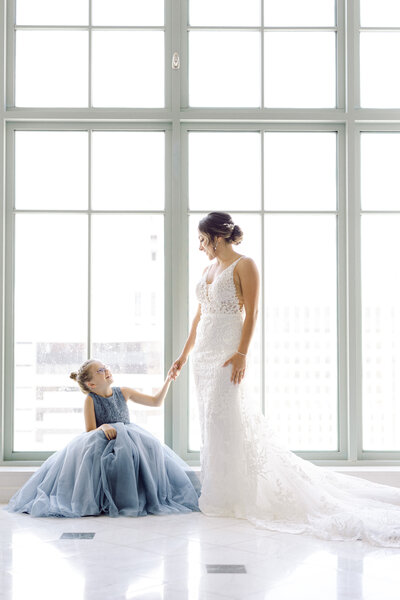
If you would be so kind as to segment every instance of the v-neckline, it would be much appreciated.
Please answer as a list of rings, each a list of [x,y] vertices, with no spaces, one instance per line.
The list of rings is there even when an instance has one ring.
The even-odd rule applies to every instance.
[[[237,262],[242,258],[243,258],[243,255],[234,261],[224,269],[216,276],[212,282],[208,282],[207,279],[208,275],[208,271],[207,270],[205,281],[206,285],[209,286],[213,284],[224,272]]]

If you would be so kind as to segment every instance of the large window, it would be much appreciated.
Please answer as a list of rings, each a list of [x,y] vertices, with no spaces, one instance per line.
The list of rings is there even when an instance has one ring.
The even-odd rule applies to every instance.
[[[267,127],[262,130],[230,130],[227,125],[223,131],[188,131],[190,234],[190,290],[193,295],[196,280],[204,267],[196,242],[199,210],[230,210],[244,231],[244,241],[237,251],[254,258],[259,266],[264,282],[262,311],[249,357],[248,394],[268,415],[270,423],[284,442],[294,449],[306,451],[339,451],[338,426],[338,312],[337,308],[338,286],[337,270],[339,209],[337,177],[337,158],[342,130],[283,127]],[[198,448],[198,424],[194,391],[190,395],[190,449]],[[192,294],[191,313],[195,312],[195,299]]]
[[[190,0],[189,5],[189,106],[239,107],[336,107],[336,17],[334,0],[309,0],[298,2],[294,0],[265,0],[262,7],[258,0],[252,0],[246,3],[225,0],[216,2],[199,0]]]
[[[400,281],[396,275],[400,246],[400,183],[398,165],[400,158],[400,131],[361,132],[361,259],[362,345],[363,449],[367,451],[379,450],[400,451],[400,411],[398,403],[400,380]]]
[[[3,460],[40,461],[83,429],[82,396],[68,374],[89,356],[96,356],[113,369],[116,382],[150,392],[161,384],[167,368],[183,347],[196,306],[194,287],[205,265],[198,249],[197,222],[210,210],[229,211],[246,234],[238,251],[255,259],[262,277],[259,318],[249,358],[247,398],[263,411],[283,442],[306,458],[332,463],[400,460],[400,412],[397,401],[400,384],[400,291],[396,277],[399,231],[400,88],[396,74],[400,44],[400,9],[393,0],[150,0],[143,2],[92,0],[6,0],[4,6],[6,27],[5,54],[0,73],[2,150],[4,148],[1,267],[3,291],[0,297],[2,318],[1,371]],[[189,365],[172,387],[164,407],[156,410],[132,405],[132,418],[167,443],[189,462],[198,462],[199,435],[196,400],[191,378]]]
[[[61,127],[47,124],[46,129],[25,125],[9,127],[9,157],[14,156],[14,192],[8,199],[8,221],[10,280],[15,284],[7,287],[8,300],[13,307],[13,320],[7,322],[6,333],[9,367],[7,389],[13,399],[11,451],[16,455],[28,452],[42,453],[59,449],[74,435],[82,431],[82,394],[68,374],[89,356],[97,357],[111,368],[116,385],[128,385],[149,393],[158,388],[163,379],[164,363],[164,235],[166,132],[149,130],[84,128],[78,125]],[[164,438],[163,410],[131,405],[132,417],[160,438]]]
[[[42,0],[17,0],[15,14],[15,107],[164,107],[164,9],[162,0],[147,0],[143,3],[118,1],[112,3],[101,0],[56,1]]]

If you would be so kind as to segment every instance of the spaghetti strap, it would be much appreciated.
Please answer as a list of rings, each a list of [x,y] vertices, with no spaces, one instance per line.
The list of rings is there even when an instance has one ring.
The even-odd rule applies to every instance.
[[[237,260],[233,262],[230,266],[234,266],[232,265],[236,266],[236,265],[241,259],[246,258],[243,254],[242,256],[240,256]]]

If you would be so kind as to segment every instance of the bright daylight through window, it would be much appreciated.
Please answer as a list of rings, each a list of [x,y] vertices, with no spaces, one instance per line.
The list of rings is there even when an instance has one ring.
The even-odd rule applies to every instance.
[[[208,262],[198,248],[197,222],[210,211],[228,211],[245,233],[238,251],[256,260],[262,280],[258,320],[249,355],[246,384],[250,402],[264,411],[281,441],[308,459],[333,461],[400,460],[400,290],[396,275],[399,238],[400,83],[397,77],[400,49],[400,5],[392,0],[153,0],[144,2],[93,0],[6,0],[7,30],[2,123],[5,158],[4,314],[4,460],[42,460],[83,430],[83,396],[68,374],[89,357],[96,357],[112,369],[116,382],[150,393],[159,387],[167,369],[180,352],[197,305],[194,288]],[[133,419],[171,446],[188,462],[198,463],[200,442],[197,408],[190,366],[173,385],[163,408],[131,407]],[[172,68],[173,53],[180,58]]]

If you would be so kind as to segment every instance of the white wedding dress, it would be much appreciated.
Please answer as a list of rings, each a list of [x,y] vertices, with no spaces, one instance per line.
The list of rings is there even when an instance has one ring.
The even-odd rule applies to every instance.
[[[201,434],[202,490],[199,505],[202,512],[211,516],[226,516],[247,519],[257,526],[281,532],[306,533],[330,540],[352,540],[361,539],[375,545],[400,547],[400,488],[377,484],[358,478],[328,471],[296,456],[278,443],[265,417],[250,410],[243,392],[243,384],[234,385],[230,380],[232,366],[222,367],[223,363],[238,349],[244,315],[240,308],[233,277],[234,269],[240,258],[208,284],[206,272],[195,289],[201,306],[201,316],[197,329],[196,341],[192,356],[192,365],[198,399]]]

